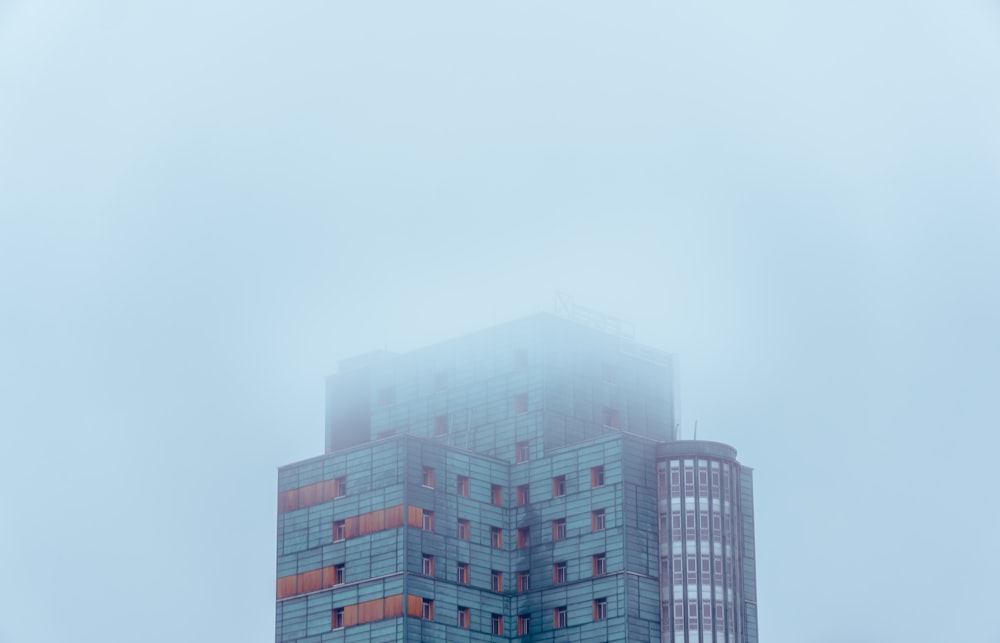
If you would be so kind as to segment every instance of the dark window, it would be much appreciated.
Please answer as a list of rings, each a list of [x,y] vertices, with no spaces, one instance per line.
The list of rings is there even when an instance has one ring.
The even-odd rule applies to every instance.
[[[554,628],[559,629],[567,627],[567,607],[565,606],[554,608]]]
[[[521,636],[528,635],[530,632],[530,614],[518,615],[518,635]]]
[[[525,484],[526,485],[519,485],[517,488],[517,505],[522,506],[526,505],[530,503],[529,489],[529,485]]]
[[[496,570],[491,570],[491,587],[492,591],[499,592],[503,591],[503,572]]]
[[[422,618],[430,620],[433,620],[434,616],[434,600],[425,598],[422,601]]]
[[[503,546],[503,533],[501,528],[495,527],[491,527],[491,546],[495,548],[501,549]]]
[[[429,576],[433,576],[434,572],[434,556],[427,554],[423,554],[422,559],[422,574]]]
[[[344,628],[344,608],[338,608],[333,610],[333,629],[339,629]]]
[[[565,496],[567,492],[566,477],[565,475],[561,476],[553,477],[553,497],[558,497]]]
[[[457,523],[457,538],[464,540],[470,540],[470,521],[463,519],[459,519]]]
[[[605,529],[605,512],[603,509],[599,509],[592,512],[592,531],[600,531]]]
[[[341,564],[334,567],[334,585],[340,585],[345,583],[345,564]]]
[[[434,516],[432,511],[423,510],[422,517],[422,529],[429,531],[434,531]]]
[[[434,469],[430,467],[424,466],[422,469],[422,485],[429,488],[434,488]]]
[[[523,527],[518,529],[518,534],[517,544],[518,548],[525,548],[530,546],[530,527]]]
[[[566,538],[566,523],[565,519],[557,519],[552,522],[552,536],[553,540],[561,540]]]
[[[457,567],[457,571],[458,583],[467,585],[470,584],[470,567],[468,563],[458,563]]]
[[[460,606],[458,608],[458,617],[457,619],[459,627],[468,629],[470,626],[470,611],[468,607]]]
[[[345,521],[335,521],[334,524],[333,534],[333,538],[334,542],[341,541],[345,539]]]
[[[597,621],[606,620],[607,616],[607,599],[605,598],[594,599],[594,620]]]
[[[605,553],[593,555],[593,575],[598,576],[603,575],[607,573],[607,561]]]
[[[491,485],[491,503],[498,506],[503,506],[503,487],[499,485]]]
[[[529,459],[529,442],[518,442],[516,445],[516,462],[519,463],[527,462]]]
[[[525,592],[530,591],[530,573],[527,571],[521,571],[517,573],[518,583],[518,592]]]
[[[469,478],[466,476],[458,475],[456,479],[456,491],[457,495],[467,497],[469,496]]]
[[[605,482],[605,475],[604,466],[599,466],[591,469],[592,487],[600,487],[604,486]]]
[[[346,496],[347,492],[346,477],[339,477],[334,480],[334,498],[340,498]]]
[[[503,636],[503,616],[499,614],[492,614],[491,621],[491,630],[493,635]]]
[[[553,569],[553,582],[556,584],[562,584],[567,582],[567,562],[559,562],[554,564]]]

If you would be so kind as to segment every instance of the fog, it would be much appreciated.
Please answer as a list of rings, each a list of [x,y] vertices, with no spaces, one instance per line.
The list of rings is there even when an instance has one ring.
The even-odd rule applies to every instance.
[[[733,444],[755,475],[760,637],[764,643],[1000,642],[996,450],[1000,306],[1000,6],[995,1],[721,2],[158,2],[0,1],[0,508],[0,642],[107,641],[273,641],[277,467],[323,452],[323,378],[345,358],[379,347],[402,352],[552,307],[554,291],[633,324],[639,341],[679,355],[681,431]]]

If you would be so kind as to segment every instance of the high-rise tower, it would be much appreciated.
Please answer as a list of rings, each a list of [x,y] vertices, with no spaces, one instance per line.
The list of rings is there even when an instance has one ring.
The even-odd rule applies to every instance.
[[[667,354],[565,319],[542,314],[404,355],[374,353],[346,362],[327,382],[326,454],[279,469],[276,642],[314,643],[333,641],[490,641],[512,639],[543,641],[643,641],[756,643],[751,471],[737,463],[733,448],[712,442],[675,441],[672,358]]]

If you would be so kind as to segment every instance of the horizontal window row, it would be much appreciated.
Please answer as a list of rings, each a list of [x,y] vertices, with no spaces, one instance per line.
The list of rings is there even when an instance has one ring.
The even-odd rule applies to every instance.
[[[593,576],[601,576],[608,573],[607,555],[603,552],[591,556],[591,570]],[[568,564],[565,560],[553,564],[553,584],[563,584],[568,582]],[[459,584],[470,585],[472,576],[470,563],[464,562],[458,562],[456,568],[456,579]],[[516,572],[516,591],[521,593],[531,591],[530,571],[524,570]],[[503,571],[490,569],[490,587],[492,591],[499,592],[505,591]],[[435,556],[424,553],[422,557],[422,566],[421,570],[424,575],[433,576],[435,571]]]

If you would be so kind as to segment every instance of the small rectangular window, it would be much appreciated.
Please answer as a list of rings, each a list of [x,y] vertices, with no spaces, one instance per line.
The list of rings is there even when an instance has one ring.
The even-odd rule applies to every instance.
[[[565,606],[554,608],[554,628],[559,629],[567,627],[567,607]]]
[[[522,442],[518,442],[516,445],[516,463],[523,463],[529,461],[529,443],[526,441]]]
[[[334,480],[334,498],[341,498],[347,495],[346,477],[339,477]]]
[[[607,599],[605,598],[594,599],[594,620],[599,621],[606,620],[607,616]]]
[[[517,573],[518,583],[518,592],[525,592],[530,591],[530,575],[529,571],[521,571]]]
[[[528,412],[528,393],[522,393],[515,396],[515,414],[520,415]]]
[[[457,523],[457,538],[464,540],[470,540],[470,524],[469,520],[463,519],[459,519]]]
[[[467,629],[470,628],[470,608],[463,606],[458,606],[458,615],[457,620],[459,628],[463,628]]]
[[[440,415],[435,418],[434,432],[435,436],[442,436],[447,434],[449,425],[448,419],[448,415]]]
[[[458,583],[467,585],[470,584],[470,567],[468,563],[463,563],[459,562],[457,566],[457,581]]]
[[[503,636],[503,617],[501,614],[497,614],[493,613],[491,619],[492,635]]]
[[[497,527],[491,527],[491,545],[493,548],[502,549],[503,545],[503,533],[501,528]]]
[[[553,580],[554,584],[562,584],[567,582],[567,562],[556,562],[553,567]]]
[[[424,466],[422,469],[422,486],[430,488],[434,488],[434,469],[430,467]]]
[[[603,414],[603,421],[604,425],[610,428],[616,429],[620,429],[620,421],[619,412],[617,409],[609,407],[604,407]]]
[[[430,620],[433,620],[434,616],[434,602],[432,599],[424,598],[422,601],[422,618]]]
[[[428,531],[434,531],[434,516],[433,511],[423,510],[422,517],[422,529]]]
[[[526,548],[530,546],[530,527],[522,527],[518,528],[517,537],[517,546],[520,550],[520,548]]]
[[[555,542],[566,538],[566,519],[557,519],[552,522],[552,537]]]
[[[335,521],[334,524],[333,534],[333,538],[334,542],[341,541],[345,539],[345,521]]]
[[[562,475],[553,478],[553,497],[561,497],[566,495],[567,491],[566,476]]]
[[[598,466],[591,469],[592,488],[600,487],[604,486],[605,482],[605,475],[604,466]]]
[[[333,610],[333,624],[332,622],[333,629],[341,629],[345,627],[344,622],[344,608],[338,608]]]
[[[491,587],[492,591],[497,592],[503,592],[503,572],[496,570],[491,570]]]
[[[593,575],[598,576],[605,575],[607,572],[607,561],[605,553],[593,555]]]
[[[433,576],[434,572],[434,556],[427,554],[423,554],[422,559],[422,574],[429,576]]]
[[[592,531],[600,531],[605,529],[605,512],[603,509],[599,509],[592,512]]]
[[[525,484],[517,486],[517,505],[522,506],[526,505],[530,503],[529,489],[529,485]]]
[[[491,485],[491,503],[498,506],[503,506],[503,487],[500,485]]]
[[[465,497],[469,497],[469,478],[466,476],[458,475],[456,479],[456,491],[457,495]]]
[[[341,585],[345,583],[345,564],[341,564],[334,567],[334,585]]]
[[[530,634],[530,615],[526,614],[518,615],[518,636],[524,636]]]

